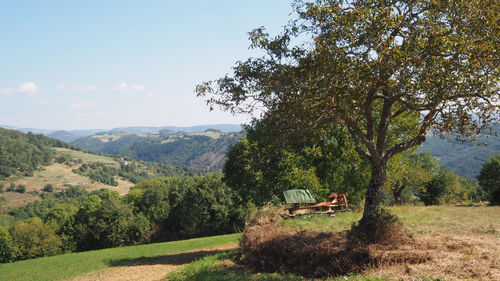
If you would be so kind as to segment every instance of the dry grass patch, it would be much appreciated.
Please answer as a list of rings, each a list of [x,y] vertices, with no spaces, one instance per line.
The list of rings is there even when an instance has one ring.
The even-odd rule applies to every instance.
[[[410,264],[406,263],[384,264],[375,268],[371,268],[367,273],[393,277],[402,280],[422,280],[426,277],[431,277],[447,280],[500,280],[500,246],[499,239],[494,237],[476,236],[444,235],[437,235],[429,236],[425,235],[417,237],[413,245],[407,245],[400,247],[400,251],[411,252],[423,252],[429,255],[430,259],[423,263]]]
[[[398,247],[405,241],[405,245],[413,245],[414,241],[405,235],[403,241],[394,236],[380,236],[386,239],[390,238],[393,243],[375,244],[352,243],[347,232],[315,232],[299,231],[281,226],[278,212],[270,208],[266,208],[250,217],[240,243],[241,251],[241,262],[253,270],[267,272],[278,272],[282,274],[287,274],[291,273],[308,277],[326,277],[343,275],[348,273],[364,271],[373,266],[400,264],[417,264],[425,262],[431,259],[430,255],[424,251],[407,251]],[[395,233],[401,234],[398,229]]]
[[[240,243],[240,257],[236,261],[247,268],[251,272],[276,272],[285,275],[290,273],[307,277],[328,278],[357,272],[365,276],[390,276],[396,280],[432,280],[436,278],[447,280],[500,280],[500,239],[497,234],[496,229],[499,208],[485,209],[475,209],[481,213],[492,213],[492,217],[483,218],[478,221],[469,221],[468,219],[481,215],[473,212],[474,208],[467,209],[455,207],[445,207],[440,209],[423,209],[425,220],[421,224],[427,234],[420,232],[417,224],[411,227],[415,237],[408,236],[400,229],[389,235],[380,235],[381,240],[374,243],[353,243],[348,231],[326,232],[305,231],[283,226],[276,210],[267,208],[250,217]],[[441,209],[442,222],[453,222],[452,226],[441,225],[436,227],[434,220]],[[461,232],[451,233],[458,225],[465,225]],[[405,219],[412,219],[413,214]],[[418,207],[410,211],[418,211]],[[488,232],[488,228],[496,230]],[[462,219],[458,218],[461,211]]]

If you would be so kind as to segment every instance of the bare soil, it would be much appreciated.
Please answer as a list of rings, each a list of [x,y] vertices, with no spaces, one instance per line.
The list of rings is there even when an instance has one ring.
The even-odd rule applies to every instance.
[[[119,261],[111,265],[112,267],[102,271],[86,274],[70,280],[75,281],[134,281],[132,280],[148,281],[163,280],[167,274],[203,257],[236,248],[238,245],[235,243],[221,246],[203,249],[185,253],[175,254],[152,258],[141,258],[133,260]]]

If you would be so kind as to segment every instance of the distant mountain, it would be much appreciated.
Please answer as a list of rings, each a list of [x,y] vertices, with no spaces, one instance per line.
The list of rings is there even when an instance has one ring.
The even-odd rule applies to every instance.
[[[51,134],[57,133],[56,135],[57,137],[62,130],[50,130],[46,129],[28,128],[21,128],[13,126],[5,125],[0,125],[1,128],[16,130],[21,132],[26,133],[30,132],[34,134],[42,134],[47,136]],[[67,130],[63,132],[65,132],[76,136],[79,137],[89,136],[106,130],[100,129],[89,129],[87,130]]]
[[[67,143],[69,143],[76,140],[77,139],[81,137],[66,131],[62,131],[62,130],[60,131],[56,131],[46,135],[48,137],[66,142]]]
[[[0,125],[3,128],[17,130],[26,133],[31,132],[35,134],[54,135],[50,137],[65,141],[70,136],[67,134],[71,134],[77,137],[84,137],[93,135],[102,132],[108,132],[117,133],[122,132],[132,134],[142,134],[155,133],[164,130],[169,130],[177,132],[202,132],[208,129],[213,129],[225,132],[238,132],[242,130],[242,126],[234,124],[220,124],[216,125],[203,125],[182,127],[176,126],[169,126],[149,127],[145,126],[139,127],[122,127],[114,128],[110,130],[102,129],[74,130],[53,130],[30,128],[22,128],[6,125]]]
[[[464,177],[474,180],[478,174],[486,160],[492,156],[500,154],[500,136],[483,136],[479,138],[479,141],[485,143],[487,146],[469,144],[447,139],[442,139],[436,136],[428,136],[425,143],[419,147],[419,151],[427,151],[435,157],[439,159],[439,163],[458,174]],[[496,126],[495,131],[500,132],[500,127]]]
[[[141,134],[154,133],[158,132],[162,130],[169,130],[177,132],[190,132],[188,133],[197,132],[203,132],[209,129],[213,129],[218,130],[224,132],[238,132],[243,129],[241,125],[229,124],[220,124],[218,125],[204,125],[184,127],[172,126],[150,127],[124,127],[114,128],[108,131],[114,133],[123,132],[133,134]]]
[[[242,133],[224,132],[214,129],[208,129],[203,132],[178,132],[171,130],[163,129],[158,132],[135,134],[124,132],[113,132],[99,133],[91,136],[78,139],[70,143],[80,148],[96,153],[102,153],[130,157],[137,160],[162,163],[178,166],[195,168],[205,170],[216,170],[221,169],[224,162],[225,156],[230,147],[234,144],[242,137]]]

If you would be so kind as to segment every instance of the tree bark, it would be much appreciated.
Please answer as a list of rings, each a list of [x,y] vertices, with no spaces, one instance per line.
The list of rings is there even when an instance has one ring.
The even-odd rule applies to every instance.
[[[392,190],[393,195],[394,199],[394,204],[398,206],[401,206],[402,204],[402,200],[401,195],[403,190],[405,189],[403,185],[402,185],[397,188]]]
[[[373,159],[371,164],[372,166],[372,170],[371,179],[366,192],[366,196],[363,216],[361,220],[369,220],[373,219],[377,217],[379,213],[380,204],[381,200],[381,193],[386,180],[387,171],[386,170],[386,161],[383,160]]]

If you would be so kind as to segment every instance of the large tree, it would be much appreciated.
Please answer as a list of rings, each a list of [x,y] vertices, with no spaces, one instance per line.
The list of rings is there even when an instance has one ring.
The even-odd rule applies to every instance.
[[[260,112],[264,120],[285,136],[291,132],[306,132],[332,122],[345,125],[356,141],[357,152],[371,162],[371,179],[367,190],[362,222],[378,218],[382,189],[386,180],[386,167],[390,157],[425,142],[425,136],[433,130],[438,133],[452,133],[470,140],[479,132],[488,128],[492,121],[499,119],[499,72],[500,54],[499,2],[495,0],[413,0],[406,1],[372,0],[346,1],[342,0],[297,0],[293,4],[298,18],[286,25],[283,32],[275,37],[270,37],[262,27],[250,32],[251,46],[265,51],[263,56],[236,63],[233,73],[215,81],[204,82],[195,89],[199,95],[209,97],[207,101],[211,106],[218,105],[232,112]]]

